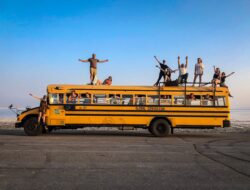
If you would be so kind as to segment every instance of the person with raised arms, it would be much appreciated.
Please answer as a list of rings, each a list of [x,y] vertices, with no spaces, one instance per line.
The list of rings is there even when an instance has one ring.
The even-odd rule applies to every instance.
[[[164,83],[166,80],[166,74],[165,70],[166,72],[168,68],[169,69],[172,70],[169,68],[170,67],[166,65],[166,61],[164,60],[161,62],[158,60],[156,56],[154,56],[154,57],[159,64],[159,67],[158,65],[156,66],[160,68],[159,76],[157,81],[154,85],[154,86],[158,86],[160,81],[163,76],[164,79]]]
[[[96,58],[96,54],[92,54],[92,57],[86,60],[79,59],[80,62],[89,62],[90,64],[90,83],[93,84],[93,82],[95,78],[95,77],[97,74],[97,63],[102,63],[110,61],[108,59],[104,60],[100,60]]]
[[[186,64],[182,63],[181,65],[180,62],[180,56],[178,56],[178,64],[179,74],[178,83],[181,84],[184,82],[185,83],[187,83],[188,73],[187,74],[188,60],[188,56],[186,56]]]

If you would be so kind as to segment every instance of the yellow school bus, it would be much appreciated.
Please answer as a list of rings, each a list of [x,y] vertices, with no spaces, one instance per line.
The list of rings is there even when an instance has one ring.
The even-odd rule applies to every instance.
[[[223,127],[230,127],[230,116],[229,93],[227,88],[219,87],[216,88],[203,86],[204,87],[178,86],[168,86],[164,87],[158,86],[108,86],[102,85],[98,86],[88,85],[62,85],[56,84],[47,86],[48,104],[48,108],[46,114],[46,124],[49,130],[58,129],[69,129],[96,126],[100,127],[103,126],[116,126],[122,129],[131,128],[142,128],[147,129],[155,136],[166,136],[173,132],[175,128],[185,128],[190,127],[194,128]],[[17,119],[16,127],[23,127],[27,135],[39,135],[43,131],[42,127],[37,125],[38,108],[34,108],[25,111],[20,114]],[[74,97],[71,96],[74,91]]]

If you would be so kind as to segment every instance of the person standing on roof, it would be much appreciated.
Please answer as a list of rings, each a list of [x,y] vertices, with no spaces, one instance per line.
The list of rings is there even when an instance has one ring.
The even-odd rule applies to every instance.
[[[178,63],[179,75],[178,82],[179,84],[186,83],[187,83],[188,73],[187,74],[188,60],[188,56],[186,56],[186,64],[182,63],[181,65],[180,62],[180,56],[178,56]]]
[[[79,59],[80,62],[89,62],[90,64],[90,81],[92,85],[93,83],[93,82],[95,78],[95,77],[97,74],[97,63],[102,63],[110,61],[108,59],[104,60],[102,60],[96,59],[96,54],[92,54],[92,58],[90,58],[86,60]]]
[[[160,65],[160,69],[159,76],[157,81],[154,85],[154,86],[158,86],[160,81],[163,76],[164,80],[165,82],[166,80],[166,73],[164,71],[168,70],[166,69],[172,70],[166,65],[166,61],[164,60],[161,62],[158,60],[156,56],[154,56],[154,57],[159,64]],[[158,65],[157,67],[159,67]]]
[[[198,57],[197,62],[195,65],[194,78],[193,82],[193,86],[195,86],[195,83],[198,76],[199,76],[199,86],[201,86],[202,79],[204,68],[204,66],[201,58],[199,58]]]

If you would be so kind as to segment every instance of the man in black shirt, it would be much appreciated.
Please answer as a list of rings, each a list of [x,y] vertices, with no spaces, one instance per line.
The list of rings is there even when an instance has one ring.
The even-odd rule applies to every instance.
[[[165,82],[166,75],[166,72],[163,71],[166,71],[168,69],[172,70],[165,64],[167,62],[164,60],[163,59],[162,63],[158,60],[156,56],[154,56],[154,57],[159,64],[160,65],[160,69],[159,76],[157,81],[154,85],[154,86],[158,86],[160,81],[163,76]]]

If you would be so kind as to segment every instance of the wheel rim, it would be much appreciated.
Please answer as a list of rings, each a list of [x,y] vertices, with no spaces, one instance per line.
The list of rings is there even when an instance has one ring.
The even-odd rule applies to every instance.
[[[167,129],[164,123],[160,123],[156,126],[158,127],[156,128],[159,133],[161,134],[165,133]]]
[[[38,123],[36,122],[29,122],[28,126],[27,127],[28,130],[33,131],[34,131],[38,129]]]

